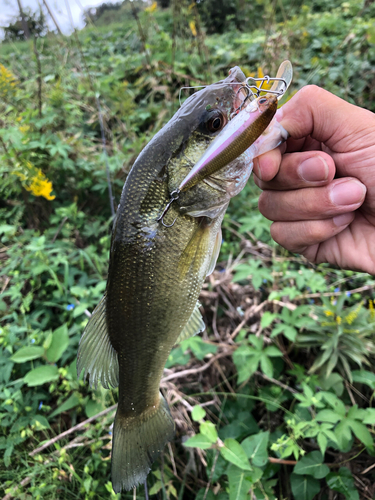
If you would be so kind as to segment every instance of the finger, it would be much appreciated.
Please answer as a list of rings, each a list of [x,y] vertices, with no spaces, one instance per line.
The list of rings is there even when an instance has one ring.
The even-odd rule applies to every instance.
[[[254,159],[253,171],[255,176],[260,180],[269,181],[275,177],[278,173],[280,166],[282,158],[282,153],[281,148],[276,148]],[[258,185],[256,178],[255,181]]]
[[[333,218],[325,220],[289,222],[274,222],[271,226],[271,235],[274,240],[289,251],[308,255],[309,260],[313,260],[314,249],[310,248],[329,239],[342,231],[354,220],[355,215],[353,212],[342,214]]]
[[[311,85],[303,88],[281,108],[282,112],[280,122],[294,140],[310,136],[317,141],[325,143],[329,148],[336,152],[348,152],[348,147],[352,150],[356,149],[371,125],[375,123],[375,117],[371,112],[348,103],[340,98],[317,86]],[[349,136],[351,138],[349,147],[348,142]],[[355,117],[350,119],[347,117]]]
[[[333,179],[335,175],[335,166],[332,158],[327,154],[323,152],[313,151],[309,152],[286,154],[282,157],[280,168],[276,176],[271,180],[267,182],[255,178],[256,184],[263,190],[290,190],[307,187],[320,186],[330,183]],[[259,157],[260,169],[262,169],[262,163],[266,158]]]
[[[347,212],[351,212],[359,208],[365,199],[366,191],[366,186],[356,179],[352,178],[344,178],[334,180],[327,186],[284,191],[265,190],[260,196],[258,204],[260,212],[267,218],[273,221],[298,221],[327,219]]]

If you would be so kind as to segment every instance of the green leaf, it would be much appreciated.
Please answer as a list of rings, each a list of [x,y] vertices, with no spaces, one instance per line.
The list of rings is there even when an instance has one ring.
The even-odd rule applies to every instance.
[[[43,347],[35,346],[27,346],[20,349],[10,358],[13,362],[17,363],[21,363],[39,358],[44,355],[44,349]]]
[[[41,385],[48,382],[51,382],[59,378],[58,368],[56,366],[46,365],[45,366],[41,366],[32,370],[28,372],[24,378],[25,383],[30,387]]]
[[[268,461],[268,456],[267,449],[269,438],[269,431],[265,432],[261,432],[255,435],[249,437],[244,440],[241,444],[247,456],[251,461],[254,466],[261,467],[265,466]]]
[[[265,328],[271,325],[271,323],[279,316],[268,311],[267,311],[265,312],[264,312],[261,318],[261,327],[264,328]]]
[[[216,442],[218,438],[218,434],[216,428],[216,426],[211,422],[203,422],[200,426],[200,433],[206,436],[212,443],[216,443]]]
[[[64,324],[52,333],[52,340],[50,345],[46,352],[47,359],[53,363],[57,362],[59,360],[69,344],[69,337],[68,333],[67,324]]]
[[[49,418],[51,418],[56,416],[63,412],[67,411],[73,408],[79,404],[80,400],[77,394],[75,393],[74,393],[67,399],[57,408],[50,414]]]
[[[245,478],[247,473],[243,470],[232,465],[227,469],[227,474],[229,482],[229,500],[246,500],[249,498],[248,493],[252,485],[252,483]]]
[[[198,405],[196,405],[192,410],[191,415],[193,420],[195,421],[199,421],[205,417],[206,416],[206,412],[205,409]]]
[[[368,385],[371,389],[375,390],[375,373],[363,370],[357,370],[352,372],[352,377],[354,382],[360,383]]]
[[[86,404],[85,407],[85,412],[87,417],[90,418],[95,415],[99,413],[103,410],[105,409],[105,408],[104,404],[100,401],[91,399],[89,399]]]
[[[344,495],[347,500],[359,500],[359,495],[357,490],[354,484],[354,480],[350,472],[346,467],[341,467],[338,472],[332,472],[328,474],[326,478],[327,484],[330,489],[338,492]]]
[[[14,447],[15,446],[11,445],[7,447],[3,457],[4,461],[4,465],[8,468],[11,462],[10,458],[13,452]]]
[[[375,425],[375,408],[366,408],[366,415],[362,422],[364,423],[362,424]]]
[[[373,439],[370,432],[369,431],[366,426],[359,422],[355,420],[348,419],[347,422],[350,427],[355,435],[366,447],[371,448],[373,447]]]
[[[351,439],[351,430],[346,420],[343,420],[338,424],[334,430],[334,433],[336,437],[338,445],[341,450],[345,450],[347,447]]]
[[[206,449],[211,448],[212,444],[212,441],[206,436],[202,434],[198,433],[190,438],[185,442],[184,441],[184,446],[189,447],[193,447],[201,449]]]
[[[245,452],[241,445],[234,439],[228,437],[224,442],[224,446],[220,448],[220,452],[223,457],[228,461],[232,463],[241,469],[250,471],[252,470]]]
[[[291,482],[291,486],[292,492],[296,500],[312,500],[321,490],[320,486],[320,482],[316,479],[310,476],[303,476],[295,474],[291,474],[290,478]]]
[[[33,419],[36,424],[36,426],[37,430],[50,429],[50,426],[48,420],[42,415],[35,415]]]
[[[266,355],[262,355],[260,359],[260,366],[263,373],[267,376],[271,378],[273,377],[273,365],[271,360]]]
[[[324,422],[336,423],[341,420],[342,417],[336,413],[332,410],[331,410],[326,409],[319,411],[316,416],[316,420]]]
[[[278,357],[282,356],[282,352],[275,346],[271,345],[271,346],[266,347],[263,352],[268,356],[271,357]]]
[[[324,456],[327,447],[328,441],[328,440],[326,436],[323,432],[319,432],[317,436],[317,441],[322,454]]]
[[[313,452],[306,454],[302,459],[298,461],[293,470],[293,474],[304,475],[310,475],[317,479],[321,479],[325,477],[329,473],[329,469],[327,465],[323,464],[323,457],[320,451],[313,451]]]
[[[207,354],[215,354],[219,346],[210,344],[204,341],[203,341],[201,337],[191,337],[181,342],[181,346],[185,352],[189,348],[190,348],[195,357],[202,361]]]

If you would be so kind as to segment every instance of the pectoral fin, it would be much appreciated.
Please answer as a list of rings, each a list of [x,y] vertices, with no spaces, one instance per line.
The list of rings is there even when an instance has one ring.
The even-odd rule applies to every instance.
[[[176,345],[177,344],[188,338],[196,335],[204,331],[205,327],[205,324],[199,310],[200,305],[198,301],[192,314],[179,336],[176,341]]]
[[[79,377],[83,370],[85,378],[88,374],[90,378],[90,386],[97,387],[99,381],[105,389],[117,387],[119,383],[119,369],[117,353],[112,346],[108,334],[106,316],[106,295],[104,295],[94,311],[84,331],[80,341],[77,357],[77,372]]]
[[[216,236],[211,259],[208,270],[207,271],[207,276],[209,276],[214,270],[216,266],[217,260],[219,255],[222,242],[222,232],[221,227],[218,231]]]
[[[197,227],[188,243],[182,253],[178,266],[179,275],[180,279],[185,279],[188,274],[194,275],[205,271],[206,266],[205,262],[208,257],[210,232],[204,221],[202,220]]]

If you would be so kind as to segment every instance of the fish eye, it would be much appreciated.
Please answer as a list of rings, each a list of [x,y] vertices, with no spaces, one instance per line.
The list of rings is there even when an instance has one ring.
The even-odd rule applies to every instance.
[[[207,128],[209,132],[216,132],[222,129],[225,123],[224,117],[223,116],[221,112],[218,111],[211,116],[210,117],[206,123]]]
[[[259,104],[263,104],[267,102],[267,98],[265,97],[261,98],[258,102]]]

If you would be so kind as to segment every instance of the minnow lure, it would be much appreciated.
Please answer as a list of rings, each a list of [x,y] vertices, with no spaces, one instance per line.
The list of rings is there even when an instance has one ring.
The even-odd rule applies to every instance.
[[[290,84],[292,77],[292,66],[289,61],[285,61],[280,65],[277,75],[274,79],[267,76],[257,79],[251,77],[247,78],[243,87],[247,91],[247,96],[235,115],[218,135],[203,155],[175,190],[171,192],[170,199],[162,214],[157,220],[162,222],[165,227],[171,227],[174,223],[168,225],[164,224],[164,217],[174,201],[178,200],[181,193],[190,189],[202,181],[213,175],[242,154],[264,133],[276,113],[278,101],[285,93]],[[269,84],[269,80],[274,80],[274,84],[264,97],[258,95],[263,91],[262,87],[265,82]],[[249,84],[251,80],[261,83],[257,85]],[[249,99],[253,99],[247,105],[243,104]],[[253,89],[257,89],[255,95]]]

